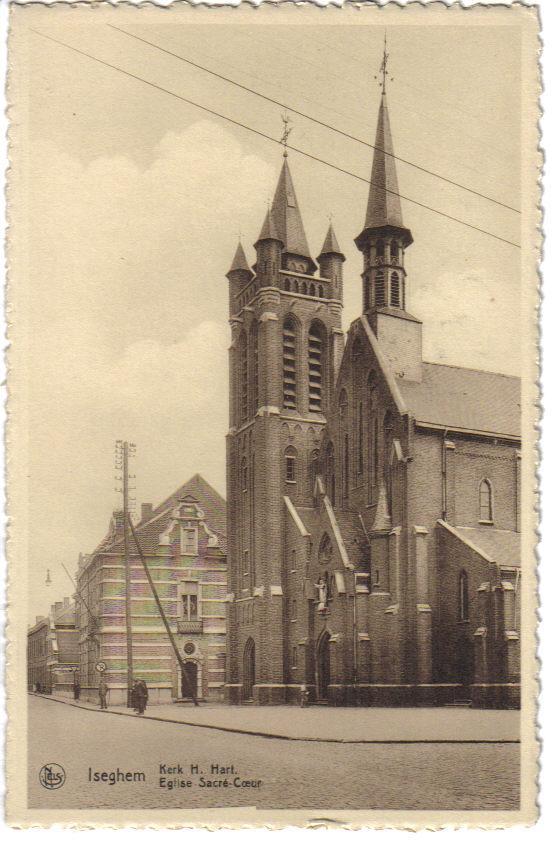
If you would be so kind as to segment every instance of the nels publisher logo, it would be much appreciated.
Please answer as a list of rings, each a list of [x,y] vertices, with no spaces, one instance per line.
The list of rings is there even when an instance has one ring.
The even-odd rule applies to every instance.
[[[47,789],[52,790],[60,788],[65,783],[66,775],[65,771],[62,766],[55,763],[44,764],[39,773],[39,778],[41,785]]]

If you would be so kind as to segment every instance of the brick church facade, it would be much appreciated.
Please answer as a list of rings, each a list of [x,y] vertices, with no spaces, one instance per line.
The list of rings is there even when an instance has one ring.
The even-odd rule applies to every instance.
[[[240,243],[228,274],[232,336],[230,355],[230,429],[227,437],[228,597],[226,700],[273,704],[298,701],[303,687],[313,701],[335,704],[397,705],[471,702],[480,707],[519,705],[520,497],[520,383],[516,377],[426,362],[422,354],[422,322],[407,311],[406,253],[414,240],[402,217],[386,96],[383,92],[380,105],[365,226],[354,242],[363,257],[363,314],[352,322],[346,337],[342,331],[343,256],[331,224],[316,262],[310,254],[286,153],[274,199],[256,243],[256,264],[251,268]]]

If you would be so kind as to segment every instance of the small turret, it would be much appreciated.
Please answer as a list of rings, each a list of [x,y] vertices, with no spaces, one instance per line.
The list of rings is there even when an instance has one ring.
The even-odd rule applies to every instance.
[[[258,239],[255,244],[257,259],[256,269],[259,281],[260,287],[277,286],[279,270],[281,266],[281,258],[283,242],[279,235],[271,212],[268,210]]]
[[[343,280],[343,264],[346,259],[340,249],[332,224],[330,223],[321,251],[317,259],[319,263],[320,273],[320,277],[331,280],[331,294],[332,298],[342,300]]]
[[[234,314],[234,306],[235,300],[238,294],[248,282],[252,279],[253,275],[249,267],[243,247],[240,241],[239,242],[230,269],[226,276],[229,281],[230,305],[230,312]]]

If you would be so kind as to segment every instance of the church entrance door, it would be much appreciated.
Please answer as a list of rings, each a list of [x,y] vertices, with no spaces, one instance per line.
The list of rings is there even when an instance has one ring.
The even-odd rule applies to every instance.
[[[195,662],[188,661],[183,664],[183,668],[181,672],[181,694],[182,698],[193,698],[192,689],[197,689],[197,666]]]
[[[318,700],[328,700],[328,687],[330,683],[330,633],[324,632],[319,640],[317,648],[317,672]]]
[[[242,700],[247,701],[252,700],[253,696],[253,689],[255,682],[255,645],[253,639],[249,638],[246,643],[243,656],[243,677]]]

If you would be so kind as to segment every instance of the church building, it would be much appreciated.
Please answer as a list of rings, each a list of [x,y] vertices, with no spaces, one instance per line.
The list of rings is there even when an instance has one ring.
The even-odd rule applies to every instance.
[[[228,602],[226,699],[232,703],[276,704],[297,702],[304,688],[315,703],[398,706],[464,703],[487,707],[518,707],[520,671],[520,382],[516,377],[424,361],[422,350],[422,321],[408,312],[407,254],[414,240],[402,217],[386,94],[382,91],[364,227],[354,241],[363,258],[362,311],[344,336],[342,322],[344,257],[331,224],[318,257],[311,256],[285,149],[277,190],[255,245],[256,263],[251,267],[240,243],[228,275],[232,342],[230,350],[230,427],[227,437]]]

